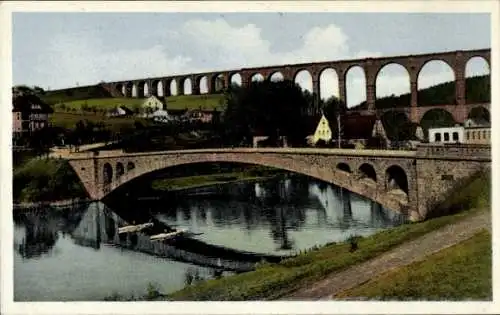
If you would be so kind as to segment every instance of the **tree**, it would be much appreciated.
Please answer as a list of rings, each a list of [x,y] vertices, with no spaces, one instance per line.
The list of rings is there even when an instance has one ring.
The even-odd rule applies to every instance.
[[[308,106],[307,100],[300,88],[294,82],[286,80],[277,82],[266,81],[260,82],[254,82],[248,87],[230,86],[225,93],[226,109],[224,115],[224,125],[227,139],[233,144],[238,144],[242,141],[249,145],[254,132],[259,131],[268,136],[271,141],[278,138],[278,131],[281,136],[286,136],[291,143],[298,141],[302,141],[307,134],[305,129],[303,112]]]

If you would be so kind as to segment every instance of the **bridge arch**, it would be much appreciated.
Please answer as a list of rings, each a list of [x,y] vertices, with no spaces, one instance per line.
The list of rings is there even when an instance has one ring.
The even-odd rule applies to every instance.
[[[163,89],[161,88],[160,90],[160,83],[163,87],[161,80],[153,80],[151,84],[151,91],[149,91],[150,96],[151,95],[158,96],[163,96]],[[160,94],[161,91],[161,95]]]
[[[346,91],[346,104],[347,108],[352,108],[361,105],[366,104],[367,100],[366,81],[366,74],[364,68],[359,65],[353,65],[347,69],[345,73]]]
[[[490,123],[491,121],[491,116],[490,111],[486,108],[482,106],[476,106],[471,109],[468,114],[467,118],[479,121],[482,121]]]
[[[465,101],[470,104],[487,102],[491,101],[491,80],[490,73],[491,75],[490,65],[484,57],[480,56],[472,56],[467,62],[465,68],[465,75],[466,79],[465,90]]]
[[[215,73],[212,77],[210,84],[212,93],[219,93],[224,90],[225,84],[224,79],[224,75],[220,73]]]
[[[398,165],[393,165],[388,167],[386,171],[386,180],[385,187],[387,191],[395,189],[400,189],[405,192],[408,197],[409,191],[407,173]]]
[[[322,100],[326,100],[332,97],[340,98],[339,90],[339,86],[338,73],[334,68],[328,67],[323,69],[319,73],[319,77],[320,89],[319,93]]]
[[[124,174],[125,172],[123,164],[121,162],[117,162],[116,167],[116,179],[117,179],[121,178]]]
[[[115,90],[118,91],[121,95],[125,95],[124,88],[125,90],[125,85],[121,83],[119,83],[115,85]]]
[[[309,70],[305,69],[300,69],[294,73],[293,78],[294,83],[299,85],[303,91],[306,90],[310,93],[313,93],[313,79],[312,75]]]
[[[177,80],[173,79],[175,80],[171,80],[169,87],[170,92],[169,94],[174,96],[178,95],[178,93]]]
[[[377,101],[374,107],[379,108],[409,107],[411,102],[410,92],[411,94],[410,85],[410,75],[406,67],[396,62],[389,62],[379,69],[375,77],[375,92]]]
[[[377,175],[375,169],[371,164],[367,163],[364,163],[360,165],[359,170],[360,174],[362,177],[363,178],[369,178],[376,182],[377,182]]]
[[[264,76],[260,73],[255,73],[250,76],[251,83],[252,82],[261,82],[265,80]]]
[[[132,162],[128,162],[127,165],[127,172],[132,170],[135,169],[135,164]]]
[[[234,73],[230,75],[230,81],[231,85],[236,85],[241,86],[242,84],[242,78],[240,74],[238,73]]]
[[[205,94],[209,93],[210,89],[208,77],[205,75],[197,78],[197,80],[196,84],[198,85],[200,94]]]
[[[113,169],[110,163],[105,163],[103,166],[103,181],[104,185],[109,185],[112,183],[113,179]]]
[[[183,91],[182,95],[189,95],[193,94],[192,83],[192,82],[191,78],[187,77],[188,78],[183,78],[185,79],[181,82],[184,82],[180,85],[183,87]]]
[[[284,81],[284,77],[283,73],[279,71],[276,71],[272,73],[268,76],[269,81],[274,82]]]
[[[340,163],[338,163],[336,167],[337,169],[348,173],[352,173],[350,166],[346,163],[342,162]]]
[[[452,105],[456,104],[456,86],[455,82],[456,76],[454,68],[446,59],[434,58],[425,62],[417,72],[417,76],[418,106],[443,105]],[[437,98],[432,92],[423,92],[420,90],[443,84],[449,84],[452,92],[444,98]]]
[[[426,138],[428,138],[428,129],[431,128],[448,127],[455,126],[456,122],[452,114],[444,109],[438,108],[432,108],[424,113],[420,121],[420,125],[423,131]]]
[[[332,168],[329,164],[315,164],[311,165],[311,158],[307,156],[303,156],[295,157],[291,160],[288,155],[278,154],[247,153],[239,154],[233,150],[214,153],[206,152],[178,155],[154,156],[129,157],[127,160],[135,163],[136,167],[132,170],[127,172],[118,180],[114,180],[108,188],[98,193],[95,198],[101,199],[129,184],[142,177],[151,175],[155,172],[163,170],[172,167],[183,165],[190,165],[200,163],[238,163],[267,166],[305,175],[333,184],[375,201],[384,205],[389,205],[387,200],[383,193],[377,191],[377,185],[371,185],[367,186],[357,178],[346,172],[336,168]],[[349,164],[343,158],[339,161],[336,157],[334,165],[341,163]],[[372,165],[369,165],[372,170],[371,178],[377,178]],[[361,167],[364,171],[365,166]]]

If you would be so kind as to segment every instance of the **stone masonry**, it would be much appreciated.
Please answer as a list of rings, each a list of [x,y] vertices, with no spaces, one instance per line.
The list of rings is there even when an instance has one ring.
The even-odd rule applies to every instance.
[[[75,154],[69,158],[69,162],[81,180],[91,198],[102,199],[133,180],[151,172],[183,164],[211,162],[226,162],[264,165],[310,176],[344,188],[374,201],[389,209],[408,215],[413,220],[420,220],[428,217],[427,208],[430,202],[436,202],[452,189],[458,181],[469,177],[484,167],[489,167],[491,163],[491,152],[489,146],[481,145],[422,145],[415,151],[367,150],[335,149],[281,148],[256,148],[212,149],[134,153],[124,153],[120,151],[104,151],[96,153],[83,153]]]
[[[445,107],[458,122],[463,122],[464,112],[471,110],[466,104],[465,75],[467,62],[474,57],[481,57],[490,65],[491,49],[481,49],[477,50],[465,50],[425,54],[344,60],[298,64],[280,65],[209,72],[204,73],[188,74],[105,83],[105,87],[113,95],[118,95],[122,97],[143,97],[153,95],[169,96],[173,94],[171,88],[175,85],[177,95],[183,95],[185,85],[190,86],[192,95],[200,94],[201,80],[205,80],[208,94],[216,93],[230,85],[234,76],[240,76],[242,86],[248,86],[255,75],[260,74],[267,81],[275,74],[280,72],[285,80],[295,80],[298,73],[305,70],[312,76],[312,91],[318,98],[320,94],[320,77],[324,70],[333,69],[338,76],[339,99],[346,105],[346,77],[349,70],[356,66],[362,67],[365,77],[366,100],[369,108],[363,112],[372,112],[376,110],[375,106],[377,77],[385,66],[391,64],[398,64],[406,69],[409,77],[411,98],[410,105],[407,109],[410,120],[419,123],[425,111],[418,106],[418,76],[422,69],[429,61],[438,60],[445,62],[453,72],[455,80],[455,103],[438,105],[437,108]],[[319,112],[318,102],[316,100],[314,112]]]

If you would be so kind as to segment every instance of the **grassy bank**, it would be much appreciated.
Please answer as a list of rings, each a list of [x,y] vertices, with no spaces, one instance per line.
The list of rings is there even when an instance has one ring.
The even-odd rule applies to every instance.
[[[55,104],[54,107],[57,111],[72,109],[79,111],[84,107],[109,110],[121,105],[125,106],[132,110],[140,107],[145,100],[145,98],[112,98],[98,98],[67,101]],[[170,96],[166,98],[167,104],[167,110],[182,110],[186,109],[191,110],[198,109],[211,110],[215,109],[220,110],[225,109],[222,103],[223,99],[223,94],[212,94],[210,95],[188,95]]]
[[[96,123],[102,122],[109,127],[111,131],[119,131],[123,128],[130,129],[135,127],[135,123],[136,121],[140,122],[143,126],[147,126],[153,123],[149,120],[135,117],[117,117],[109,118],[101,114],[87,113],[54,112],[54,113],[50,115],[50,122],[53,126],[68,129],[74,129],[78,121],[85,121],[87,120],[91,122]]]
[[[380,276],[360,286],[344,292],[335,298],[360,297],[379,300],[471,300],[492,300],[492,294],[492,265],[491,234],[485,230],[463,242],[432,255],[424,261],[415,263]]]
[[[13,178],[13,197],[15,203],[26,202],[53,201],[76,198],[82,198],[86,196],[83,186],[71,167],[66,160],[38,158],[34,158],[14,169]]]
[[[437,218],[419,223],[407,224],[380,232],[369,237],[357,239],[358,250],[350,252],[351,245],[347,242],[327,245],[318,250],[310,251],[275,265],[264,265],[251,272],[228,277],[217,280],[209,280],[173,293],[167,297],[173,300],[194,300],[198,301],[215,300],[266,300],[279,298],[301,287],[309,285],[331,273],[340,271],[354,265],[375,257],[405,242],[452,223],[458,222],[476,214],[480,211],[487,211],[484,207],[478,208],[478,206],[489,206],[490,186],[490,173],[478,177],[451,197],[450,202],[457,204],[462,200],[471,206],[470,210],[460,212],[456,214]],[[463,196],[470,196],[471,200],[463,200]],[[470,195],[471,190],[477,195]]]
[[[169,178],[154,180],[151,187],[155,190],[170,190],[168,191],[199,187],[217,184],[249,180],[265,179],[281,173],[283,172],[280,170],[263,168],[261,167],[250,167],[249,169],[237,172],[222,173],[216,174],[200,175],[184,177]]]

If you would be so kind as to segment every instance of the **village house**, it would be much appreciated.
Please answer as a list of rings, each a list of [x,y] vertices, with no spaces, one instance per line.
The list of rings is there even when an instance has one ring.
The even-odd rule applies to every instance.
[[[149,116],[156,122],[167,123],[173,121],[173,119],[166,110],[162,109],[159,109],[155,111]]]
[[[428,132],[429,134],[429,143],[462,143],[485,144],[491,144],[491,125],[486,121],[481,120],[467,119],[462,126],[458,125],[451,127],[429,128]]]
[[[355,114],[353,115],[343,115],[340,119],[340,146],[338,142],[338,130],[333,130],[325,115],[321,116],[315,130],[315,133],[307,138],[307,142],[311,145],[316,145],[321,140],[330,145],[336,147],[347,147],[364,148],[368,146],[373,147],[373,146],[383,148],[387,147],[389,140],[382,123],[375,115],[363,115]],[[379,143],[374,143],[378,141]]]
[[[428,132],[429,134],[429,143],[464,143],[464,127],[458,125],[453,127],[449,127],[429,128]]]
[[[343,117],[341,124],[341,137],[347,144],[358,148],[371,147],[386,148],[390,142],[387,135],[384,127],[381,121],[374,115],[347,115]],[[381,143],[375,143],[379,141]]]
[[[189,121],[194,122],[196,121],[204,123],[208,123],[212,122],[213,116],[213,111],[199,110],[191,110],[186,113],[186,117],[187,117]]]
[[[156,96],[153,95],[144,100],[145,101],[141,104],[141,108],[144,113],[151,113],[157,110],[166,110],[167,106],[166,103],[165,98],[160,98]]]
[[[122,105],[118,106],[109,112],[107,114],[108,117],[122,117],[129,116],[133,115],[133,111]]]
[[[330,143],[332,139],[332,135],[333,135],[329,122],[324,114],[322,114],[315,131],[313,135],[309,138],[310,143],[315,145],[318,141],[322,140],[326,143]]]
[[[49,126],[49,115],[54,112],[51,107],[35,95],[29,94],[18,94],[13,96],[13,105],[12,109],[13,119],[13,139],[15,144],[18,139],[29,136],[34,132]]]

